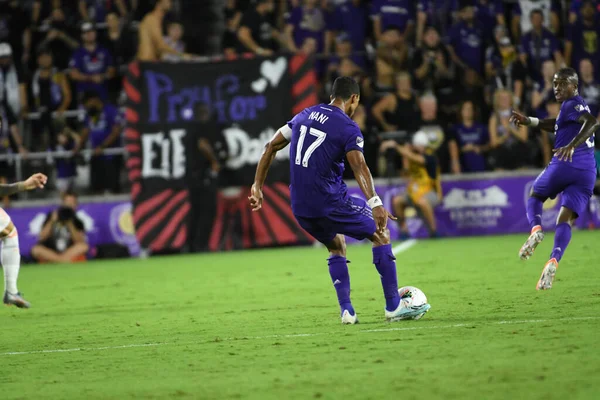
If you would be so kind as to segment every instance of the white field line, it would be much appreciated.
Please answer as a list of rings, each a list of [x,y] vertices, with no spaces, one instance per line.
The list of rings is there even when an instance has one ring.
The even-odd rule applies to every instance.
[[[414,246],[417,242],[417,240],[413,239],[409,239],[394,247],[392,249],[393,254],[396,255],[405,251]]]
[[[217,338],[212,340],[189,342],[164,342],[133,344],[97,347],[82,348],[52,349],[0,353],[0,356],[11,356],[41,354],[64,353],[87,351],[116,350],[122,349],[176,345],[187,345],[213,342],[253,340],[275,339],[296,338],[334,335],[340,332],[323,332],[321,333],[281,334],[258,336],[246,336],[223,338]],[[465,323],[445,325],[427,326],[408,326],[361,330],[356,331],[356,333],[368,333],[389,332],[423,330],[434,330],[459,328],[469,326],[486,326],[513,324],[534,324],[548,322],[564,322],[575,321],[596,320],[600,319],[600,316],[592,316],[588,317],[572,317],[553,319],[509,320],[505,320],[486,323]],[[419,322],[407,322],[408,325]]]

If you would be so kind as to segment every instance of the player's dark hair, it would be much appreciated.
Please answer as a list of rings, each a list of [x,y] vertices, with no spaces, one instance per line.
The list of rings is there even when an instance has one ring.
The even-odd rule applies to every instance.
[[[331,95],[334,98],[340,99],[344,101],[348,100],[353,95],[360,95],[360,88],[357,82],[353,78],[345,76],[342,76],[337,78],[334,82]]]
[[[538,14],[543,18],[544,18],[544,15],[542,10],[538,8],[531,10],[529,17],[531,18],[533,15]]]
[[[561,77],[566,79],[572,83],[576,85],[578,85],[578,76],[576,70],[570,67],[566,67],[559,69],[557,73],[556,74]]]

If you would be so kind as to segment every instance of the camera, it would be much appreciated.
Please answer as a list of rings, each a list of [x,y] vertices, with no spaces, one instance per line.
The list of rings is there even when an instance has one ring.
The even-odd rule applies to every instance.
[[[61,222],[66,222],[75,218],[75,213],[73,209],[69,207],[60,207],[57,212],[58,220]]]

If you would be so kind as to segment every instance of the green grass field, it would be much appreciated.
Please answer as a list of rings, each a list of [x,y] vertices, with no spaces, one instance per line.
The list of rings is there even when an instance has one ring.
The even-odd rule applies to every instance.
[[[28,266],[21,268],[20,287],[34,306],[29,310],[1,309],[0,363],[0,395],[2,399],[115,399],[141,398],[240,399],[387,399],[408,397],[426,399],[600,399],[600,349],[597,336],[600,329],[600,276],[598,248],[600,232],[576,231],[551,291],[535,292],[535,285],[553,242],[550,234],[529,262],[518,261],[517,252],[525,237],[517,236],[421,241],[397,258],[400,285],[416,285],[427,294],[433,309],[420,321],[383,322],[383,295],[368,245],[349,248],[353,301],[362,323],[356,326],[341,326],[337,303],[327,270],[325,250],[313,248],[278,249],[220,254],[160,257],[144,260],[107,261],[67,266]]]

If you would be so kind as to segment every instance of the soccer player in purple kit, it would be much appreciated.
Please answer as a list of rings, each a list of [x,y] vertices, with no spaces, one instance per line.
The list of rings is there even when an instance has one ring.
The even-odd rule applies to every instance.
[[[253,211],[258,211],[262,206],[263,197],[262,188],[275,154],[290,144],[291,202],[293,212],[299,224],[311,235],[326,246],[330,254],[328,261],[330,276],[336,291],[341,310],[341,320],[343,324],[354,324],[359,321],[350,299],[350,279],[347,265],[345,235],[359,240],[368,239],[373,243],[373,261],[380,276],[386,302],[385,311],[385,320],[394,321],[415,317],[430,309],[429,303],[414,309],[402,308],[398,291],[395,258],[392,251],[387,223],[388,218],[395,219],[384,207],[374,188],[372,176],[363,156],[364,139],[358,126],[351,118],[359,104],[360,96],[359,86],[351,77],[340,77],[335,80],[329,105],[322,104],[307,108],[278,130],[270,142],[266,144],[264,152],[258,164],[255,179],[249,199]],[[368,201],[349,196],[346,185],[342,179],[344,168],[344,157],[346,157],[357,181]]]
[[[554,75],[553,82],[554,93],[557,101],[562,104],[557,118],[539,120],[533,117],[527,117],[513,111],[511,119],[516,125],[535,126],[547,131],[554,131],[556,136],[554,154],[549,164],[535,180],[527,205],[527,216],[531,230],[530,236],[519,251],[520,258],[525,260],[530,258],[535,249],[544,238],[541,222],[543,203],[547,198],[554,198],[562,192],[561,208],[558,215],[553,248],[550,259],[545,265],[536,287],[537,291],[551,289],[558,265],[571,239],[571,227],[576,218],[586,209],[593,190],[597,174],[594,153],[594,132],[600,127],[600,123],[590,112],[589,108],[578,92],[578,76],[573,68],[562,68]]]

